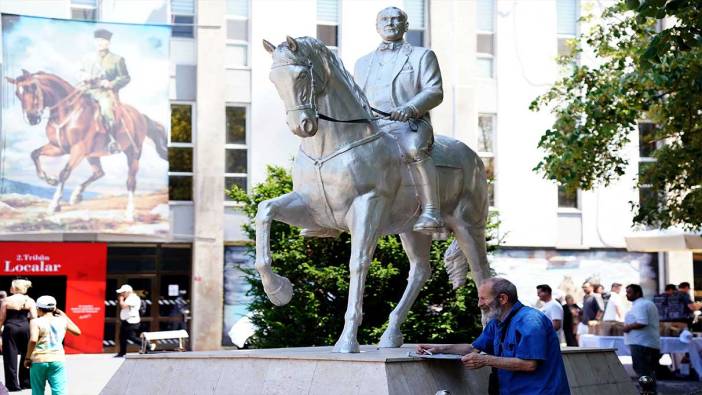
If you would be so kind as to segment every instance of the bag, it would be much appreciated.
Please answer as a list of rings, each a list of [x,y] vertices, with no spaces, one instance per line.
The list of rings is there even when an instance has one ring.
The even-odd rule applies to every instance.
[[[146,314],[148,305],[147,304],[146,300],[141,299],[140,302],[139,312],[140,316],[142,316]]]
[[[489,376],[488,389],[488,395],[499,395],[500,393],[499,385],[498,368],[491,367],[491,372]],[[512,319],[516,314],[523,306],[520,306],[516,309],[507,317],[503,326],[503,330],[500,337],[500,346],[503,343],[509,328]]]
[[[499,390],[499,382],[497,369],[493,367],[489,376],[488,391],[488,395],[499,395],[500,391]]]

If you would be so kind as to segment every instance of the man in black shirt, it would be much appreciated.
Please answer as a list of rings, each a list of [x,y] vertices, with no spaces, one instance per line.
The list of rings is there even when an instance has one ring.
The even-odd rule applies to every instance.
[[[593,285],[589,282],[585,282],[582,287],[584,294],[583,305],[581,321],[578,325],[577,333],[578,337],[578,341],[580,344],[580,336],[590,333],[589,328],[590,325],[595,325],[601,318],[603,314],[603,309],[595,295]]]

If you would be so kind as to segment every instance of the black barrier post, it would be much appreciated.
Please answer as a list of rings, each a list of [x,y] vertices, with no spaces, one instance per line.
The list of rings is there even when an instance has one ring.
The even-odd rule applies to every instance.
[[[656,395],[656,381],[654,377],[648,376],[641,376],[638,381],[640,388],[640,395]]]

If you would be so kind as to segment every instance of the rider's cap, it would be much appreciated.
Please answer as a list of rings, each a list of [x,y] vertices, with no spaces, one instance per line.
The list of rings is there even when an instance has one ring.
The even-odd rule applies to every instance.
[[[107,40],[111,40],[112,33],[109,31],[105,29],[97,29],[99,30],[95,30],[94,35],[95,38],[102,38]]]
[[[51,309],[55,308],[57,303],[55,298],[51,296],[47,295],[44,295],[39,297],[36,301],[36,306],[43,309]]]

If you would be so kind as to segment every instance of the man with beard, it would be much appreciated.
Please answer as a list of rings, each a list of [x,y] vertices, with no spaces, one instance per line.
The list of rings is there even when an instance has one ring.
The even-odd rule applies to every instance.
[[[561,395],[570,393],[557,335],[550,320],[542,312],[518,302],[516,286],[504,278],[491,278],[483,282],[478,289],[478,305],[489,321],[482,334],[471,344],[417,344],[417,354],[446,353],[463,355],[461,360],[464,366],[470,369],[477,369],[486,366],[493,368],[490,393],[511,394],[546,394]],[[492,382],[496,372],[498,393]]]

